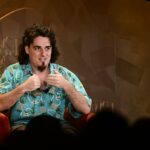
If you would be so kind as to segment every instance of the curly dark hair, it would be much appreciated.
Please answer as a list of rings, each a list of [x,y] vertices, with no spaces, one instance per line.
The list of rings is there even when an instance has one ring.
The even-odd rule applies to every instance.
[[[25,46],[30,46],[30,44],[32,44],[34,39],[39,36],[46,37],[48,37],[51,43],[52,49],[51,59],[50,61],[51,63],[55,62],[60,54],[57,48],[56,44],[56,40],[54,31],[50,28],[46,26],[44,26],[37,24],[33,24],[32,26],[26,29],[22,38],[22,42],[19,46],[18,60],[21,65],[23,64],[27,64],[29,62],[29,58],[28,54],[26,54],[25,50]]]

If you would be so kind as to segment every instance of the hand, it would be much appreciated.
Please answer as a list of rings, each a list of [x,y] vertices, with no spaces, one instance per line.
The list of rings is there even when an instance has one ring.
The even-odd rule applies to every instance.
[[[59,88],[63,88],[68,82],[57,70],[54,70],[54,74],[49,74],[47,78],[46,79],[47,84],[55,86]]]
[[[35,74],[33,75],[26,80],[22,85],[22,89],[23,87],[25,91],[33,91],[40,87],[41,86],[41,82],[38,76],[38,75]]]

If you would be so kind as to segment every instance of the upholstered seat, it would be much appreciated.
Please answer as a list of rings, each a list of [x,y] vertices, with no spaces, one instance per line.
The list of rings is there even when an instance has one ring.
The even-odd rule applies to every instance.
[[[68,121],[78,129],[79,129],[93,117],[98,111],[102,110],[102,108],[107,108],[105,107],[109,108],[108,107],[112,109],[114,109],[114,103],[111,101],[93,101],[92,106],[92,112],[89,113],[81,116],[80,118],[76,119],[71,116],[68,112],[68,108],[65,109],[64,118]],[[1,144],[10,133],[10,129],[11,129],[10,127],[8,114],[0,113],[0,142]]]
[[[11,127],[10,127],[8,114],[0,113],[0,144],[3,143],[6,138],[7,138],[11,131]],[[73,118],[68,112],[68,111],[67,107],[64,114],[64,118],[68,121],[73,125],[74,125],[75,128],[80,129],[87,121],[88,123],[88,120],[94,116],[94,113],[90,112],[89,114],[83,115],[78,119]]]
[[[10,132],[10,127],[9,120],[8,116],[2,113],[0,113],[0,145],[2,143],[9,134]]]

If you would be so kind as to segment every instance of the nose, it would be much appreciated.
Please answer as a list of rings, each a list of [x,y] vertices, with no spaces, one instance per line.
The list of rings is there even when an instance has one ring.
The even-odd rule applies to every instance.
[[[44,56],[46,56],[46,52],[43,48],[41,51],[41,55]]]

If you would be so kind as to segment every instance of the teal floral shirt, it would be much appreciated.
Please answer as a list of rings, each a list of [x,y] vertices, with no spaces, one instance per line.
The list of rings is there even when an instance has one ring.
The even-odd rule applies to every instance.
[[[65,107],[68,107],[70,113],[74,118],[78,118],[81,114],[74,109],[68,97],[62,88],[58,88],[54,86],[47,85],[46,89],[42,90],[38,89],[34,91],[24,93],[12,107],[11,110],[10,120],[11,126],[13,126],[21,124],[27,124],[30,120],[32,118],[39,115],[44,114],[52,116],[61,120],[64,120],[64,115]],[[18,63],[8,66],[2,75],[0,79],[0,93],[3,94],[8,92],[15,88],[29,78],[32,74],[32,70],[30,64],[25,65],[21,65]],[[76,75],[66,68],[57,64],[51,63],[49,69],[52,74],[54,69],[58,70],[58,72],[62,74],[62,76],[70,82],[76,89],[78,91],[84,95],[89,106],[91,105],[91,100],[89,96],[87,94],[82,84]]]

